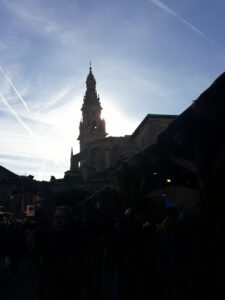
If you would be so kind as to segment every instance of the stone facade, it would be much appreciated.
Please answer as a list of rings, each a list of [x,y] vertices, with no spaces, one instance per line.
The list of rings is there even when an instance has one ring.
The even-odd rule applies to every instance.
[[[117,168],[123,161],[129,158],[134,154],[142,150],[146,147],[155,143],[158,136],[162,131],[166,129],[176,116],[174,115],[158,115],[148,114],[133,133],[133,134],[122,137],[106,137],[105,122],[101,117],[101,112],[102,108],[100,104],[100,100],[96,91],[96,81],[91,68],[86,80],[86,91],[83,102],[82,109],[82,120],[80,124],[80,134],[78,138],[80,142],[80,152],[74,155],[72,150],[71,155],[70,170],[65,173],[65,178],[72,178],[77,182],[82,181],[87,182],[90,178],[94,178],[99,174],[108,170]]]
[[[140,151],[149,146],[153,145],[157,140],[157,138],[161,132],[163,132],[176,117],[176,115],[166,115],[152,114],[148,114],[136,129],[131,136],[132,141],[136,144],[138,151]]]
[[[136,152],[136,146],[130,138],[130,136],[126,136],[124,137],[109,137],[102,139],[98,139],[90,143],[86,144],[86,150],[83,151],[75,155],[71,154],[71,163],[70,174],[75,174],[78,178],[80,173],[82,179],[87,180],[91,176],[98,172],[102,172],[109,169],[119,166],[121,162],[128,158]]]

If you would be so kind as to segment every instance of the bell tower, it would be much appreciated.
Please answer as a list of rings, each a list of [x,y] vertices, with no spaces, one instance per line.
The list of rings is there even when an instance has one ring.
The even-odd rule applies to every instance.
[[[89,73],[86,80],[86,90],[85,95],[83,99],[83,104],[81,109],[82,113],[82,120],[79,127],[80,133],[78,139],[80,142],[80,152],[84,151],[87,147],[88,143],[96,140],[101,139],[106,137],[105,126],[105,120],[101,118],[101,112],[102,108],[100,103],[100,99],[96,91],[96,81],[92,71],[91,63]]]

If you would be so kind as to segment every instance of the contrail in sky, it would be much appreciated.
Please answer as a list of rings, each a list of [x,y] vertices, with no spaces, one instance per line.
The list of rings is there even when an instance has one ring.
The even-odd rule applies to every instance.
[[[9,84],[12,88],[18,97],[21,101],[28,112],[31,113],[31,112],[23,98],[19,92],[16,88],[15,86],[5,72],[1,66],[0,65],[0,70],[3,75],[8,82]]]
[[[180,21],[191,29],[198,34],[207,40],[212,43],[218,48],[224,50],[225,50],[222,46],[218,44],[213,40],[211,39],[207,36],[205,34],[190,23],[184,19],[184,18],[180,16],[173,10],[159,0],[147,0],[150,2],[154,4],[167,13],[179,19]]]
[[[13,109],[9,104],[5,98],[1,93],[0,96],[0,97],[2,101],[7,107],[10,111],[16,118],[20,123],[27,131],[32,137],[35,137],[33,133],[30,129],[19,116]]]
[[[40,147],[40,142],[31,130],[19,116],[10,105],[2,94],[0,92],[0,97],[2,101],[10,111],[16,118],[19,122],[26,130],[33,139],[34,137],[34,142],[36,143],[37,147]],[[58,167],[62,167],[61,166],[57,161],[58,160],[54,160],[55,163]],[[46,168],[46,166],[43,167]]]

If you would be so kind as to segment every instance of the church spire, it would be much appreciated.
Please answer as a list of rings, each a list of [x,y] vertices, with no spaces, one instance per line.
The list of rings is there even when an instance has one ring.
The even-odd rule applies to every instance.
[[[98,139],[104,138],[106,136],[105,127],[105,121],[101,117],[101,112],[102,108],[100,102],[99,96],[97,95],[96,88],[96,81],[94,76],[92,72],[92,66],[90,61],[89,73],[86,80],[86,90],[85,95],[83,100],[82,111],[82,120],[80,124],[80,134],[78,138],[80,141],[80,148],[82,152],[88,143]]]
[[[86,80],[86,86],[87,88],[86,95],[88,92],[92,92],[94,95],[96,92],[96,81],[94,76],[92,72],[91,62],[90,61],[89,73]]]

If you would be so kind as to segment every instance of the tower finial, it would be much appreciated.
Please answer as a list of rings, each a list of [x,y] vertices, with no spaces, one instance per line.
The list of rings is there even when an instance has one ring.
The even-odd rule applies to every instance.
[[[91,59],[90,62],[90,71],[92,71]]]

